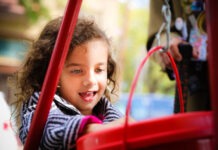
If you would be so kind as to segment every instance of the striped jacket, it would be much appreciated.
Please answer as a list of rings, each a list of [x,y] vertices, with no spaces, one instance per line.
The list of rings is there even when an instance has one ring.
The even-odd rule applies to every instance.
[[[76,140],[81,134],[86,124],[91,123],[105,123],[110,122],[123,116],[118,110],[114,108],[107,98],[103,97],[101,99],[98,103],[93,110],[93,115],[87,116],[82,115],[74,106],[68,103],[59,96],[54,94],[54,98],[48,117],[44,130],[40,144],[40,149],[74,149]],[[21,115],[21,126],[19,130],[19,137],[24,144],[30,127],[31,122],[38,100],[39,96],[39,92],[34,92],[28,101],[23,104]]]

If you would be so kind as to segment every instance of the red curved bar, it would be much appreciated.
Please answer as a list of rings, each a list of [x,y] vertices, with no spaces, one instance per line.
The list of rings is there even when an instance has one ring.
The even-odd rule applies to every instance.
[[[218,87],[218,78],[217,80],[218,74],[218,60],[217,62],[218,56],[218,48],[217,44],[218,28],[218,12],[217,14],[218,6],[218,1],[216,0],[206,0],[206,20],[207,24],[208,44],[208,60],[209,70],[210,88],[211,102],[214,118],[213,116],[214,120],[215,126],[214,124],[215,136],[215,149],[218,149],[218,118],[217,120],[218,112],[218,91],[217,93]]]
[[[77,20],[82,1],[83,0],[69,0],[69,2],[68,2],[60,29],[51,58],[42,88],[42,89],[33,119],[30,128],[28,135],[27,140],[24,146],[24,150],[37,150],[40,143],[41,138],[44,128],[53,99],[61,72],[65,61],[69,46],[74,30]]]

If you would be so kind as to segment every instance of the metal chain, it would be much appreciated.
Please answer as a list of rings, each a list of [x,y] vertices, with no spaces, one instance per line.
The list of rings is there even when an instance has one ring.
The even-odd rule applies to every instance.
[[[166,45],[163,49],[164,53],[165,52],[168,50],[170,42],[170,30],[171,18],[171,14],[170,7],[168,1],[169,0],[165,0],[165,5],[162,6],[162,13],[164,17],[164,21],[161,26],[157,34],[156,33],[157,45],[160,45],[161,41],[160,40],[160,35],[164,29],[164,26],[166,31],[166,36],[167,42],[166,40]]]

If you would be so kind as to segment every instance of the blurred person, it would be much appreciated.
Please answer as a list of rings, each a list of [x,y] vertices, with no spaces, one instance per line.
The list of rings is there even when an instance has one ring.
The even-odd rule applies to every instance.
[[[8,104],[6,102],[4,94],[0,90],[0,126],[0,149],[3,150],[17,150],[22,147],[19,144],[19,142],[16,135],[13,131],[11,124],[10,118],[11,114]]]
[[[209,87],[208,79],[207,44],[206,24],[205,19],[205,2],[202,0],[168,0],[171,12],[172,17],[170,39],[168,51],[170,52],[177,64],[181,80],[182,87],[183,93],[184,105],[185,111],[197,111],[210,110],[211,108],[210,104]],[[156,44],[155,36],[164,20],[163,15],[161,11],[163,5],[166,4],[164,0],[150,0],[150,12],[149,33],[149,37],[147,43],[147,49],[149,49]],[[172,69],[170,61],[166,53],[162,52],[158,52],[154,54],[154,60],[159,63],[163,71],[165,71],[171,80],[175,79]],[[178,94],[177,88],[175,92],[174,112],[177,113],[181,110],[180,109]],[[162,46],[166,46],[166,33],[162,33],[160,37]]]

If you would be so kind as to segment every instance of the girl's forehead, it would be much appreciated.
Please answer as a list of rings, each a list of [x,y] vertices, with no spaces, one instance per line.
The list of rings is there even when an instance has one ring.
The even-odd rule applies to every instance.
[[[68,61],[83,61],[82,59],[88,60],[90,59],[94,59],[103,60],[107,61],[107,59],[109,55],[109,48],[107,42],[106,42],[102,40],[91,40],[75,47],[69,55],[68,53]]]
[[[94,39],[87,41],[81,44],[76,46],[72,51],[72,53],[90,53],[88,52],[92,53],[95,52],[104,53],[106,52],[107,54],[109,51],[109,47],[108,43],[104,40],[100,39]],[[97,54],[99,53],[95,53]]]

